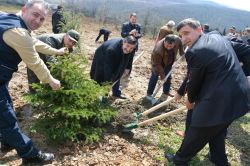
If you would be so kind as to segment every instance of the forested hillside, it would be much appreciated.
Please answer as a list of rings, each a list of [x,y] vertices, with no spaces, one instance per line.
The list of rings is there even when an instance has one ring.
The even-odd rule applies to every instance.
[[[177,22],[185,18],[189,17],[193,17],[199,20],[203,23],[207,23],[211,25],[212,28],[218,28],[222,31],[227,28],[233,25],[238,29],[242,29],[250,25],[249,16],[250,18],[250,12],[228,8],[224,6],[217,4],[213,2],[200,0],[153,0],[155,1],[147,0],[83,0],[85,1],[77,0],[73,0],[68,3],[70,1],[64,1],[64,5],[76,5],[78,9],[82,11],[87,15],[94,17],[107,17],[108,20],[114,20],[120,23],[124,22],[127,18],[129,13],[134,11],[138,13],[139,17],[138,19],[142,25],[145,21],[149,24],[161,25],[170,19],[174,20]],[[54,3],[57,1],[50,1]],[[62,2],[59,0],[58,3]]]
[[[159,27],[166,23],[170,19],[178,22],[185,18],[192,17],[200,20],[202,24],[208,23],[212,29],[218,29],[222,32],[229,27],[233,25],[239,30],[240,30],[250,25],[250,12],[229,8],[209,1],[201,0],[153,0],[155,1],[147,0],[69,0],[46,0],[53,4],[62,4],[67,7],[71,10],[82,13],[86,16],[92,17],[102,24],[111,23],[116,24],[117,27],[127,20],[129,13],[133,12],[137,12],[138,16],[138,22],[142,24],[144,34],[149,34],[155,36],[155,33],[158,31]],[[2,2],[22,4],[26,0],[0,0]]]

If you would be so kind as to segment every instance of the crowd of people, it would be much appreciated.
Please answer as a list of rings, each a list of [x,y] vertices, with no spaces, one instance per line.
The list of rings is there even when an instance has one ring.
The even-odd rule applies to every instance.
[[[166,100],[168,96],[174,97],[178,101],[182,96],[187,95],[186,104],[188,111],[186,121],[186,128],[181,146],[175,155],[167,154],[166,158],[178,166],[186,166],[189,162],[205,145],[209,143],[209,160],[217,166],[229,166],[225,148],[225,140],[227,129],[234,120],[246,114],[250,109],[250,29],[246,28],[242,36],[237,33],[234,26],[230,27],[229,33],[225,36],[216,31],[210,31],[208,23],[201,25],[199,21],[191,18],[180,21],[176,28],[178,35],[174,35],[175,23],[172,19],[161,28],[155,41],[151,56],[152,70],[146,95],[151,96],[159,79],[163,81],[170,71],[177,58],[178,54],[185,57],[187,64],[187,74],[176,94],[170,94],[171,82],[171,74],[163,85],[162,101]],[[29,84],[42,82],[50,85],[53,90],[60,90],[61,82],[50,74],[48,62],[54,62],[56,57],[51,55],[62,55],[73,51],[74,46],[79,42],[80,34],[74,30],[70,30],[66,33],[59,32],[65,22],[62,13],[63,6],[58,6],[57,10],[52,17],[53,34],[43,34],[34,38],[31,33],[42,26],[48,13],[48,5],[42,0],[29,0],[17,15],[0,12],[0,146],[2,152],[15,149],[25,165],[32,162],[45,163],[53,161],[54,154],[40,151],[33,143],[31,139],[22,132],[18,124],[13,105],[8,89],[8,85],[14,72],[18,71],[18,64],[22,61],[26,64]],[[101,85],[106,82],[112,82],[112,96],[121,99],[127,98],[120,90],[120,79],[129,76],[132,70],[134,56],[139,47],[139,39],[143,36],[141,32],[141,25],[137,23],[137,13],[130,13],[128,22],[122,23],[121,38],[108,39],[112,31],[102,27],[95,42],[104,34],[104,42],[95,50],[89,77]],[[30,92],[35,93],[31,86]]]

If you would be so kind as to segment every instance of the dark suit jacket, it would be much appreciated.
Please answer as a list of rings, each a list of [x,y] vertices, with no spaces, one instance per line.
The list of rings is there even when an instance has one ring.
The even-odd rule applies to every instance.
[[[123,23],[122,27],[121,36],[124,38],[128,36],[129,36],[129,32],[135,29],[136,29],[137,33],[138,32],[137,36],[134,36],[137,40],[142,37],[141,30],[141,25],[136,23],[137,24],[132,25],[130,22],[127,22]],[[132,56],[129,62],[128,61],[128,66],[125,68],[130,69],[130,73],[132,69],[133,59],[134,56],[136,51],[137,51],[139,46],[139,44],[138,42],[135,50],[135,51],[134,51]]]
[[[229,36],[224,36],[226,39],[230,41],[235,52],[239,61],[243,63],[243,64],[242,68],[244,73],[246,76],[250,76],[250,46],[240,41],[235,40],[235,38],[227,37]],[[187,76],[186,76],[178,90],[177,89],[178,94],[184,96],[186,92],[186,86],[188,78]],[[213,33],[219,33],[217,32],[210,32]]]
[[[208,33],[201,36],[187,52],[185,55],[187,60],[189,73],[187,86],[188,98],[189,102],[195,102],[191,126],[198,127],[214,126],[231,122],[235,119],[243,115],[250,110],[250,87],[230,42],[224,38],[219,34],[211,33],[213,34]]]
[[[242,68],[246,76],[250,76],[250,45],[245,45],[247,44],[237,42],[231,41],[232,46],[240,62],[244,63],[243,64]]]
[[[99,32],[99,34],[101,34],[106,35],[104,34],[108,35],[112,32],[111,31],[107,29],[103,28],[101,28]]]
[[[122,48],[123,42],[123,40],[119,38],[120,39],[112,39],[105,42],[99,47],[97,49],[95,53],[91,68],[90,74],[91,78],[92,79],[99,83],[108,82],[113,82],[117,80],[121,77],[129,62],[132,56],[132,54],[123,54]]]
[[[141,37],[142,37],[141,30],[141,25],[139,24],[135,24],[133,25],[129,22],[125,22],[127,23],[123,23],[122,27],[121,36],[124,38],[128,36],[129,36],[129,32],[133,30],[134,29],[136,29],[138,33],[138,36],[133,36],[138,39]]]

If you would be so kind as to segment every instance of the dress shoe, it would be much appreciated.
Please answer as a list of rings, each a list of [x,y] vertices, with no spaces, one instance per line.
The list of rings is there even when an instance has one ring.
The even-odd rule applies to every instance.
[[[127,99],[127,97],[121,94],[122,95],[112,95],[112,97],[122,99]]]
[[[0,142],[0,149],[2,153],[6,153],[14,149],[14,148],[9,145],[5,143]]]
[[[22,163],[22,164],[26,165],[24,164],[38,163],[47,164],[45,163],[50,163],[52,162],[54,158],[54,154],[50,153],[46,153],[39,151],[37,155],[33,157],[29,158],[23,158]]]
[[[169,162],[173,162],[174,158],[174,155],[172,154],[167,153],[166,155],[165,153],[165,157],[168,161]]]

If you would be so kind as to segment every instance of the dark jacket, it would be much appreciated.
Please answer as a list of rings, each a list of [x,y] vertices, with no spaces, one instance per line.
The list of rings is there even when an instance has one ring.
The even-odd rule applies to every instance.
[[[21,18],[13,14],[1,14],[0,17],[0,84],[3,83],[9,82],[12,77],[12,74],[16,71],[18,70],[18,65],[21,61],[21,59],[18,53],[13,49],[6,44],[5,43],[3,40],[3,33],[7,30],[13,28],[21,28],[28,29],[25,24]]]
[[[154,48],[151,56],[151,60],[152,68],[153,72],[154,72],[159,75],[163,79],[165,76],[164,69],[167,64],[168,64],[169,56],[167,51],[164,46],[164,39],[163,39],[157,43]],[[174,53],[174,61],[175,61],[177,54],[183,55],[184,53],[183,46],[180,39],[177,39],[175,46],[173,49]]]
[[[231,43],[231,44],[240,62],[244,63],[243,64],[242,68],[246,76],[250,76],[250,45],[245,44],[245,43],[240,40],[237,40],[239,39],[233,37],[233,38],[226,36],[225,37],[226,39],[232,42]]]
[[[125,22],[127,23],[123,23],[122,28],[121,36],[124,38],[128,36],[129,36],[129,32],[135,29],[137,30],[138,34],[138,36],[133,36],[137,39],[138,39],[142,37],[141,30],[141,25],[136,23],[136,24],[133,25],[129,22]]]
[[[203,127],[212,126],[229,123],[235,119],[243,115],[250,110],[250,87],[230,42],[224,38],[219,34],[209,34],[209,33],[201,36],[185,54],[188,66],[189,73],[187,86],[188,98],[189,102],[195,102],[191,126],[198,127]]]
[[[135,29],[136,29],[137,33],[137,36],[134,36],[137,40],[138,41],[138,39],[142,37],[141,30],[141,25],[136,23],[135,25],[134,23],[134,25],[129,22],[125,22],[127,23],[123,23],[122,27],[121,36],[124,38],[128,36],[129,36],[129,32]],[[139,46],[139,41],[138,43],[137,41],[137,45],[135,50],[132,55],[132,57],[131,57],[127,67],[125,68],[130,69],[130,74],[132,70],[133,58],[134,56],[136,51],[138,50]]]
[[[103,34],[104,36],[104,34],[108,35],[112,32],[110,30],[103,28],[101,28],[99,32],[99,34]]]
[[[239,61],[243,63],[243,64],[242,68],[245,75],[246,76],[250,76],[250,46],[243,43],[241,41],[237,42],[236,40],[236,43],[234,38],[227,37],[229,36],[224,36],[226,39],[230,41],[233,48]],[[178,90],[177,89],[178,94],[184,96],[186,92],[186,86],[188,78],[187,76],[186,76]]]
[[[242,36],[241,38],[244,43],[248,45],[250,45],[250,35],[244,35],[246,36]]]
[[[63,39],[65,35],[65,33],[62,33],[58,34],[43,34],[36,37],[39,40],[49,45],[53,48],[59,49],[64,47],[64,44]]]
[[[123,54],[122,46],[123,44],[123,39],[112,39],[105,42],[99,47],[97,49],[95,52],[94,58],[92,64],[90,74],[91,79],[92,79],[99,83],[108,82],[114,82],[120,78],[128,65],[128,63],[130,60],[132,56],[132,54]]]
[[[61,29],[63,26],[64,24],[65,26],[66,22],[63,15],[63,11],[60,9],[57,10],[57,11],[52,14],[52,29],[53,33],[60,33]]]
[[[183,81],[181,85],[177,91],[178,94],[182,96],[184,96],[186,94],[186,90],[188,89],[186,89],[188,78],[187,76],[186,76]]]

